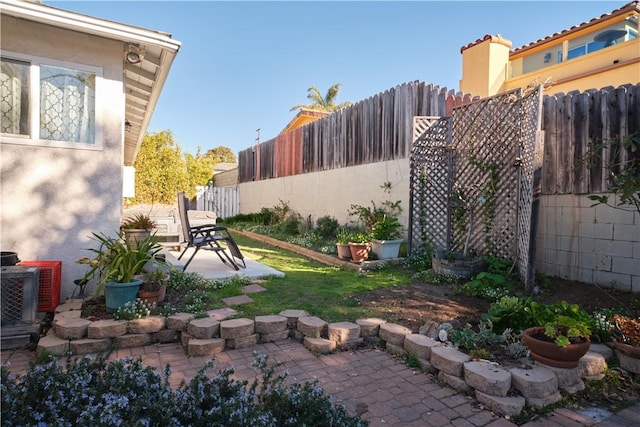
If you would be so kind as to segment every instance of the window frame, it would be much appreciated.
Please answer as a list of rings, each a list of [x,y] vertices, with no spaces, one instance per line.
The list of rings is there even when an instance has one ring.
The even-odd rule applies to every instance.
[[[30,91],[28,95],[30,112],[29,121],[29,135],[1,133],[0,143],[5,143],[56,148],[67,148],[100,151],[104,146],[103,123],[104,111],[103,98],[103,69],[99,67],[25,54],[2,50],[2,58],[21,61],[29,63],[29,77]],[[51,66],[95,74],[95,115],[94,120],[95,124],[94,139],[93,143],[89,143],[40,139],[40,75],[40,66]]]

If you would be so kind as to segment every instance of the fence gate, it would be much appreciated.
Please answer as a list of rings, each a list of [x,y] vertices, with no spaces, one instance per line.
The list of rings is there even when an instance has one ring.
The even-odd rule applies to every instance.
[[[414,139],[410,160],[410,217],[409,234],[410,252],[424,245],[462,252],[466,242],[473,253],[511,259],[517,264],[521,280],[529,287],[530,240],[535,149],[540,120],[542,89],[538,88],[523,90],[519,89],[454,108],[450,118],[418,117],[414,118]]]
[[[227,218],[239,214],[239,196],[238,188],[232,187],[220,187],[208,186],[206,187],[197,187],[196,205],[198,210],[209,211],[215,212],[218,218]]]

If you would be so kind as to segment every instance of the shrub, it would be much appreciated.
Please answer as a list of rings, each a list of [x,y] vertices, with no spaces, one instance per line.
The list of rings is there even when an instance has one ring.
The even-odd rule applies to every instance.
[[[316,234],[321,238],[325,240],[331,240],[335,238],[337,230],[338,230],[339,224],[336,218],[327,215],[318,218],[316,222]]]
[[[342,405],[333,405],[330,398],[316,383],[296,383],[288,387],[284,383],[287,374],[275,374],[279,364],[267,363],[267,356],[257,356],[255,365],[262,371],[261,380],[255,379],[252,384],[232,379],[233,370],[221,371],[210,377],[206,372],[214,367],[210,362],[187,383],[183,381],[177,390],[173,391],[169,383],[170,371],[168,366],[161,375],[151,367],[143,367],[141,360],[124,359],[108,362],[105,355],[95,359],[85,358],[69,360],[63,368],[55,359],[44,365],[32,365],[24,376],[12,376],[6,366],[0,367],[3,426],[42,425],[53,422],[60,426],[84,425],[99,426],[131,425],[178,426],[188,425],[261,426],[297,426],[301,425],[366,426],[368,422],[348,414]]]
[[[505,296],[508,296],[512,290],[512,285],[506,281],[505,275],[491,273],[484,271],[480,273],[473,279],[459,287],[458,291],[467,295],[473,296],[477,296],[490,301],[496,301]]]
[[[497,333],[501,333],[509,328],[510,329],[519,332],[532,326],[536,326],[533,318],[531,314],[531,308],[533,301],[529,298],[523,298],[515,296],[504,296],[490,306],[486,314],[482,316],[483,321],[490,321],[493,325],[493,330]]]

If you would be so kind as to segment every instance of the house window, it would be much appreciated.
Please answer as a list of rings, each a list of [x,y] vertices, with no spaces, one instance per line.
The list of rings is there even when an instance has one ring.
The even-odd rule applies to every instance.
[[[38,58],[27,58],[17,54],[15,58],[2,57],[0,77],[0,126],[4,141],[23,143],[35,143],[46,146],[89,148],[95,148],[101,139],[96,130],[97,107],[96,102],[96,85],[100,78],[100,70],[93,67],[79,65]]]
[[[65,141],[83,143],[94,143],[95,124],[95,74],[74,70],[55,67],[40,66],[40,139],[46,140]]]
[[[586,54],[586,46],[587,45],[584,44],[577,46],[568,50],[567,56],[567,60],[569,60]]]
[[[0,76],[0,132],[10,134],[25,135],[29,135],[29,103],[28,99],[29,93],[29,64],[25,62],[2,58]]]

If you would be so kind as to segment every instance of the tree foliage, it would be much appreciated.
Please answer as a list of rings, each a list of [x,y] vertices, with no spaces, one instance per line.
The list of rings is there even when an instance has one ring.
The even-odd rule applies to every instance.
[[[314,102],[310,104],[304,105],[300,104],[293,106],[290,111],[305,109],[309,110],[327,112],[332,112],[344,107],[352,105],[352,102],[346,101],[336,105],[335,101],[339,92],[341,84],[337,83],[330,87],[327,91],[326,95],[324,97],[315,86],[308,88],[308,93],[307,98]]]
[[[175,141],[172,133],[169,129],[154,133],[148,133],[143,140],[134,165],[136,169],[136,196],[134,202],[139,203],[173,203],[177,190],[187,188],[188,180],[187,169],[179,146]]]
[[[212,179],[215,165],[220,162],[236,162],[236,156],[228,147],[217,147],[202,154],[199,147],[195,155],[188,153],[183,153],[170,130],[164,130],[159,132],[146,134],[143,140],[134,165],[136,169],[136,197],[128,202],[135,203],[174,203],[177,191],[184,190],[189,198],[195,196],[196,186],[206,186]]]
[[[230,148],[222,146],[220,146],[209,150],[205,153],[205,157],[211,158],[215,164],[226,162],[231,163],[236,163],[237,159],[234,152]]]

